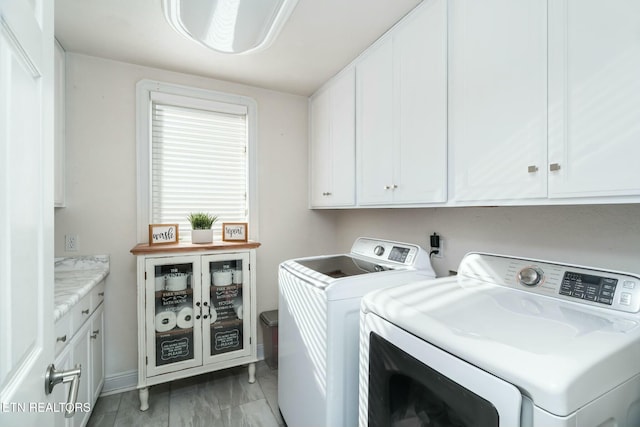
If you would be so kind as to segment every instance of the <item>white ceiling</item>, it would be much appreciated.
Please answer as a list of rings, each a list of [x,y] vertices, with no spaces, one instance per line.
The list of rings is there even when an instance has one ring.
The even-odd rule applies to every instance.
[[[173,31],[164,18],[160,0],[55,0],[55,36],[67,51],[240,83],[303,95],[310,95],[332,76],[346,65],[408,12],[422,0],[301,0],[277,39],[268,50],[251,54],[232,56],[214,52],[187,39]]]

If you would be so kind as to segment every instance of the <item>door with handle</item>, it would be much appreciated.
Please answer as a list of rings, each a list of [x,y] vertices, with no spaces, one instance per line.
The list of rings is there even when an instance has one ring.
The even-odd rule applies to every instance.
[[[53,229],[53,2],[45,0],[2,0],[0,4],[0,219],[3,228],[0,243],[0,343],[0,422],[3,426],[52,425],[55,414],[52,410],[55,403],[51,395],[46,394],[44,383],[45,374],[54,357],[53,284],[54,280]]]

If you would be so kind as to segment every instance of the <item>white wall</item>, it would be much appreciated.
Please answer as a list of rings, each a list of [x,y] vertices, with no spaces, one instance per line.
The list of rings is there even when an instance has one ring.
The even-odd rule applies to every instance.
[[[338,242],[336,250],[347,250],[357,236],[371,236],[415,243],[425,247],[429,245],[429,235],[436,231],[444,240],[444,258],[433,258],[432,262],[438,276],[447,275],[449,270],[455,270],[465,253],[472,251],[482,251],[557,261],[640,273],[640,205],[630,205],[558,206],[463,208],[397,209],[381,209],[340,212],[336,217]]]
[[[307,99],[303,97],[188,75],[69,53],[67,57],[66,124],[66,175],[67,207],[55,211],[55,256],[69,256],[87,254],[109,254],[111,258],[111,272],[108,278],[105,299],[106,377],[137,369],[135,258],[129,251],[136,243],[136,173],[135,84],[145,78],[238,94],[254,98],[258,104],[258,153],[259,241],[263,244],[257,251],[257,290],[258,312],[277,308],[277,267],[280,262],[293,257],[329,252],[334,241],[334,224],[331,213],[318,214],[307,209]],[[80,252],[64,253],[64,234],[78,234]]]

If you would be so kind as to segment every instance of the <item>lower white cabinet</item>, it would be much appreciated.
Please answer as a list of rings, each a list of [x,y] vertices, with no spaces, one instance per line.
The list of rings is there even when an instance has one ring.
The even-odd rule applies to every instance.
[[[75,414],[67,419],[63,411],[56,412],[55,421],[55,427],[82,427],[86,425],[104,384],[104,355],[103,308],[104,282],[102,282],[60,319],[56,323],[56,359],[54,364],[58,370],[68,370],[78,366],[82,368],[80,379]],[[70,383],[54,388],[54,403],[59,404],[66,402],[69,394]]]
[[[255,249],[221,250],[172,253],[138,254],[138,381],[141,410],[148,409],[148,386],[239,365],[248,365],[249,382],[255,382],[255,363],[257,359],[255,281]],[[137,246],[132,252],[136,254]]]

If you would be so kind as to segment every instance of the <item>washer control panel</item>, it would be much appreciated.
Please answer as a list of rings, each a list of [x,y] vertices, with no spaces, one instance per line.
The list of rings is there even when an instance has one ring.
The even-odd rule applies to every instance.
[[[371,259],[390,268],[397,268],[401,266],[413,266],[417,268],[431,268],[427,252],[419,246],[407,243],[360,237],[356,240],[351,250],[351,254],[357,255]]]
[[[524,291],[579,303],[633,313],[640,313],[640,275],[573,265],[565,265],[552,262],[516,258],[500,255],[477,253],[471,253],[466,255],[459,267],[458,276],[470,278],[497,285],[518,289]]]

